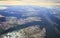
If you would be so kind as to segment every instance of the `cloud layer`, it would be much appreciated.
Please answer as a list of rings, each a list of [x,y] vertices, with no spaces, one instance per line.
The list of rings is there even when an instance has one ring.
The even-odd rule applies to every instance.
[[[1,10],[7,9],[7,7],[0,7],[0,11]]]

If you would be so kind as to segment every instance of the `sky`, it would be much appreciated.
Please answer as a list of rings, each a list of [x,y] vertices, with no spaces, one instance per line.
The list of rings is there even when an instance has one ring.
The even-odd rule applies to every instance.
[[[44,2],[60,2],[60,0],[19,0],[22,1],[33,1]]]
[[[60,2],[60,0],[7,0],[10,1],[33,1],[44,2]],[[1,1],[2,1],[3,0],[1,0]]]
[[[5,7],[1,7],[1,5],[31,5],[42,6],[46,7],[55,6],[60,6],[60,0],[21,0],[17,1],[13,0],[14,1],[8,0],[10,1],[0,1],[0,10],[2,8],[3,9],[4,8],[5,10]]]
[[[56,3],[50,2],[39,2],[35,1],[37,2],[31,1],[26,2],[28,1],[24,2],[26,1],[0,1],[0,5],[43,5],[47,6],[52,5],[60,5],[60,3]]]

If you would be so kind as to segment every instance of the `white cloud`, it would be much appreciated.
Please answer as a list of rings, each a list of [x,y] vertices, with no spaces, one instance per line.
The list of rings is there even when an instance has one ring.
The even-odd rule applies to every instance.
[[[0,7],[0,11],[1,10],[7,9],[7,7]]]
[[[40,10],[35,10],[35,9],[31,7],[27,7],[26,9],[25,7],[25,11],[28,13],[25,13],[21,16],[34,16],[38,14],[37,12]]]
[[[31,22],[34,21],[41,21],[41,18],[39,17],[29,17],[24,20]]]
[[[4,16],[0,14],[0,17],[4,17]]]

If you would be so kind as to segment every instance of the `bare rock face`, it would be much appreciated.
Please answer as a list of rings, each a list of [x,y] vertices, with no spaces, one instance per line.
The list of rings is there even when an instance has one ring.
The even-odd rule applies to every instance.
[[[46,34],[45,28],[41,29],[40,29],[38,25],[34,25],[36,26],[31,26],[17,31],[15,31],[2,35],[2,38],[44,38],[45,36],[45,32]]]

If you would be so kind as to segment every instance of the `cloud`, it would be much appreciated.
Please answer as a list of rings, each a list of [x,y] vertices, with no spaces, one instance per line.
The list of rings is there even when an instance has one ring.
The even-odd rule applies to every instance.
[[[31,22],[34,21],[41,21],[41,18],[39,17],[29,17],[24,20]]]
[[[4,16],[0,14],[0,17],[4,17]]]
[[[0,7],[0,11],[1,10],[7,9],[7,7]]]
[[[23,16],[32,16],[37,15],[37,11],[39,11],[34,9],[35,8],[30,7],[26,7],[23,9],[27,12],[22,15]]]

